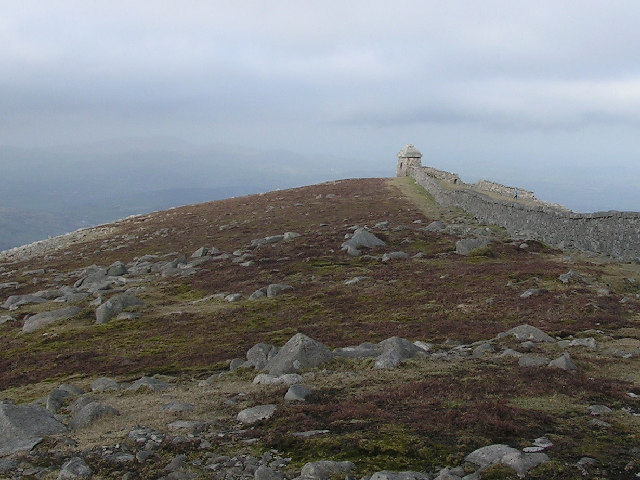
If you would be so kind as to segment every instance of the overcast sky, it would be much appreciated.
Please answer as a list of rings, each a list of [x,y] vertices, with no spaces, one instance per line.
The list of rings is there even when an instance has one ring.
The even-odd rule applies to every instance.
[[[534,189],[544,199],[560,201],[575,209],[640,209],[640,3],[636,0],[561,0],[333,1],[174,1],[0,0],[0,145],[39,146],[90,141],[123,136],[173,136],[201,144],[217,142],[317,154],[332,154],[361,160],[364,175],[394,174],[396,152],[410,142],[424,153],[423,163],[459,173],[468,181],[485,177]]]

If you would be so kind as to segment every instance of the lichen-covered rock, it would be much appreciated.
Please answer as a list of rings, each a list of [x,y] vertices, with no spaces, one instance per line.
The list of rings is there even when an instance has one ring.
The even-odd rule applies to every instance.
[[[22,329],[22,333],[29,333],[45,327],[53,323],[71,318],[79,313],[81,309],[75,306],[72,306],[47,312],[42,312],[31,316],[26,319]]]
[[[267,362],[266,368],[271,375],[281,375],[287,373],[293,373],[305,368],[312,368],[329,361],[333,358],[331,351],[323,344],[299,332],[291,338],[278,352],[274,357]]]
[[[67,431],[66,427],[55,418],[52,414],[42,407],[31,405],[16,405],[6,402],[0,402],[0,457],[5,456],[18,451],[29,450],[38,443],[46,436],[63,433]]]
[[[269,419],[275,412],[277,408],[276,405],[271,404],[267,405],[263,405],[245,409],[239,412],[237,416],[238,421],[244,424],[252,424],[257,422],[263,420]]]

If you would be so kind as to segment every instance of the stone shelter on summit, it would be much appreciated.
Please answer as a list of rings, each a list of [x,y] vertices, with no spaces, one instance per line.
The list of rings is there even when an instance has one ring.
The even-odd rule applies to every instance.
[[[421,159],[422,155],[412,144],[408,144],[397,154],[398,160],[396,176],[408,176],[408,168],[414,166],[421,167]]]

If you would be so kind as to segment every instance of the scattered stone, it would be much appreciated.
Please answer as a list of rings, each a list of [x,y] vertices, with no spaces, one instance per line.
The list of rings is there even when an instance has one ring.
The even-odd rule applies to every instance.
[[[287,373],[293,373],[304,368],[312,368],[331,360],[333,356],[326,346],[299,332],[291,338],[278,352],[276,355],[267,362],[266,368],[271,375],[281,375]]]
[[[539,356],[525,355],[521,355],[518,360],[518,365],[524,367],[540,367],[549,365],[550,359],[546,357]]]
[[[127,391],[132,391],[138,393],[146,391],[149,392],[156,392],[163,391],[171,387],[170,385],[162,381],[152,377],[143,376],[127,388]]]
[[[399,472],[391,471],[380,471],[373,474],[370,478],[370,480],[430,480],[428,474],[412,471],[403,471]]]
[[[263,343],[259,343],[251,347],[247,352],[246,356],[248,362],[252,365],[258,370],[262,370],[271,359],[278,353],[279,349],[278,347],[268,344]]]
[[[112,265],[108,267],[107,272],[107,276],[120,276],[125,275],[129,272],[128,271],[124,263],[120,261],[115,261]]]
[[[474,348],[472,354],[473,358],[482,358],[485,354],[489,354],[494,352],[493,346],[491,344],[487,343],[482,343]]]
[[[85,428],[89,426],[105,416],[112,416],[119,415],[119,412],[114,408],[99,402],[91,402],[74,415],[69,425],[73,430],[77,430]]]
[[[31,304],[35,304],[44,303],[47,301],[41,297],[30,294],[25,295],[10,295],[2,305],[2,308],[10,310],[15,310],[22,305]]]
[[[572,282],[584,281],[584,277],[576,272],[572,270],[570,270],[570,271],[566,273],[559,276],[558,279],[561,281],[565,284]]]
[[[520,298],[524,299],[532,297],[541,295],[544,291],[543,289],[537,288],[531,288],[533,289],[528,289],[520,295]]]
[[[537,328],[527,324],[524,324],[513,328],[505,332],[498,334],[498,339],[511,335],[522,341],[545,342],[555,342],[555,339]]]
[[[272,404],[267,405],[263,405],[245,409],[239,412],[237,416],[238,421],[244,424],[252,424],[260,421],[269,419],[275,413],[277,406]]]
[[[548,366],[551,367],[558,368],[564,370],[570,371],[577,370],[576,365],[572,361],[568,353],[564,353],[563,355],[556,359],[550,362]]]
[[[468,239],[463,239],[456,242],[456,248],[455,252],[456,254],[465,256],[470,254],[474,250],[480,248],[485,247],[491,242],[487,239],[483,238],[466,238]]]
[[[370,279],[370,277],[366,276],[358,276],[344,281],[344,284],[347,285],[352,285]]]
[[[342,250],[345,250],[350,256],[360,256],[360,248],[372,248],[380,246],[386,246],[385,242],[363,228],[358,228],[350,238],[342,244]]]
[[[303,385],[296,384],[290,386],[286,394],[285,395],[284,400],[290,402],[304,402],[311,393],[311,389]]]
[[[73,457],[64,464],[63,465],[59,474],[57,478],[59,480],[69,480],[86,478],[90,478],[93,472],[83,459],[80,457]]]
[[[604,405],[589,405],[588,409],[591,415],[601,415],[605,414],[612,413],[612,409]]]
[[[232,303],[240,301],[243,299],[243,295],[239,293],[234,293],[236,294],[230,294],[225,296],[224,299],[226,301]]]
[[[346,475],[350,472],[355,469],[355,465],[351,462],[346,461],[342,462],[328,461],[324,460],[322,461],[310,462],[304,465],[301,471],[301,475],[300,476],[302,480],[328,480],[331,478],[335,478],[339,475]]]
[[[99,377],[91,383],[90,387],[92,392],[96,393],[111,392],[120,390],[120,385],[113,379],[109,377]]]
[[[118,295],[110,299],[101,305],[96,310],[96,324],[101,324],[105,323],[115,316],[117,315],[127,308],[134,306],[141,306],[145,303],[133,295],[125,293],[124,294]]]
[[[74,306],[64,308],[46,312],[42,312],[31,316],[26,319],[22,329],[22,333],[30,333],[56,322],[68,319],[80,313],[81,308]]]
[[[266,294],[269,299],[278,295],[284,291],[293,289],[293,287],[288,285],[282,284],[270,284],[267,288]]]
[[[256,470],[254,476],[254,480],[284,480],[285,477],[283,473],[278,471],[274,470],[266,465],[260,465]]]
[[[194,252],[192,253],[191,258],[199,258],[207,256],[209,253],[209,252],[208,248],[203,246],[204,247],[201,247]]]
[[[176,421],[169,423],[167,427],[169,431],[182,431],[186,432],[190,434],[196,434],[204,431],[207,426],[205,422],[194,420],[176,420]]]
[[[476,450],[465,457],[465,461],[478,466],[482,469],[495,464],[501,464],[512,468],[519,476],[523,476],[531,469],[542,463],[549,462],[549,457],[544,453],[524,453],[514,448],[501,444],[494,444]]]
[[[599,419],[593,418],[595,419],[591,419],[589,423],[594,426],[596,427],[603,428],[608,428],[612,426],[610,423]]]
[[[301,236],[301,234],[294,232],[285,232],[283,236],[283,240],[285,241],[289,241],[299,237]]]
[[[0,457],[20,451],[29,451],[46,436],[64,433],[67,431],[66,427],[44,408],[33,405],[17,405],[0,401]]]
[[[439,232],[443,231],[446,227],[446,225],[441,221],[437,220],[432,222],[426,227],[425,226],[425,230],[431,232]]]
[[[254,379],[252,383],[254,384],[271,385],[281,385],[279,384],[290,385],[303,382],[304,380],[302,376],[298,374],[284,374],[279,376],[268,374],[258,374]]]
[[[252,301],[255,300],[266,297],[267,295],[267,287],[262,287],[251,294],[248,299]]]
[[[533,446],[524,448],[522,452],[529,453],[534,453],[543,451],[553,446],[553,443],[546,437],[539,437],[533,441]]]
[[[330,431],[328,430],[313,430],[311,431],[299,432],[295,432],[291,434],[291,435],[295,437],[306,438],[312,437],[320,435],[324,435],[330,433]]]
[[[571,340],[563,340],[558,342],[558,346],[562,348],[581,346],[579,347],[585,347],[588,349],[594,351],[598,349],[596,340],[592,336],[587,338],[579,338]]]
[[[386,253],[382,256],[382,260],[383,262],[387,262],[391,260],[402,259],[407,259],[411,257],[405,252],[401,251],[397,251],[397,252]]]

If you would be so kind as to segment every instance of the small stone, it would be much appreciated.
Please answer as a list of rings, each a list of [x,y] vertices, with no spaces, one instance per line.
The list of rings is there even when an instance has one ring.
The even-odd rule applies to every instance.
[[[288,390],[284,397],[285,401],[292,402],[304,402],[309,395],[311,394],[311,390],[307,387],[303,385],[295,384],[297,385],[291,385]]]
[[[236,294],[230,294],[224,297],[225,301],[226,301],[231,303],[241,301],[243,297],[243,295],[239,293],[234,293]]]
[[[570,371],[577,370],[576,365],[572,361],[568,353],[565,353],[560,357],[550,362],[548,366],[551,367],[558,368],[564,370]]]
[[[260,421],[269,419],[275,413],[277,406],[272,404],[267,405],[263,405],[245,409],[239,412],[237,416],[238,421],[245,424],[252,424]]]
[[[590,405],[588,408],[590,414],[593,415],[602,415],[610,413],[612,413],[612,409],[604,405]]]
[[[120,389],[120,385],[113,379],[108,377],[99,377],[91,383],[91,391],[95,393],[100,393],[112,391],[117,391]]]
[[[73,457],[65,463],[62,467],[60,472],[57,478],[59,480],[69,480],[86,478],[90,478],[93,472],[83,459],[80,457]]]

